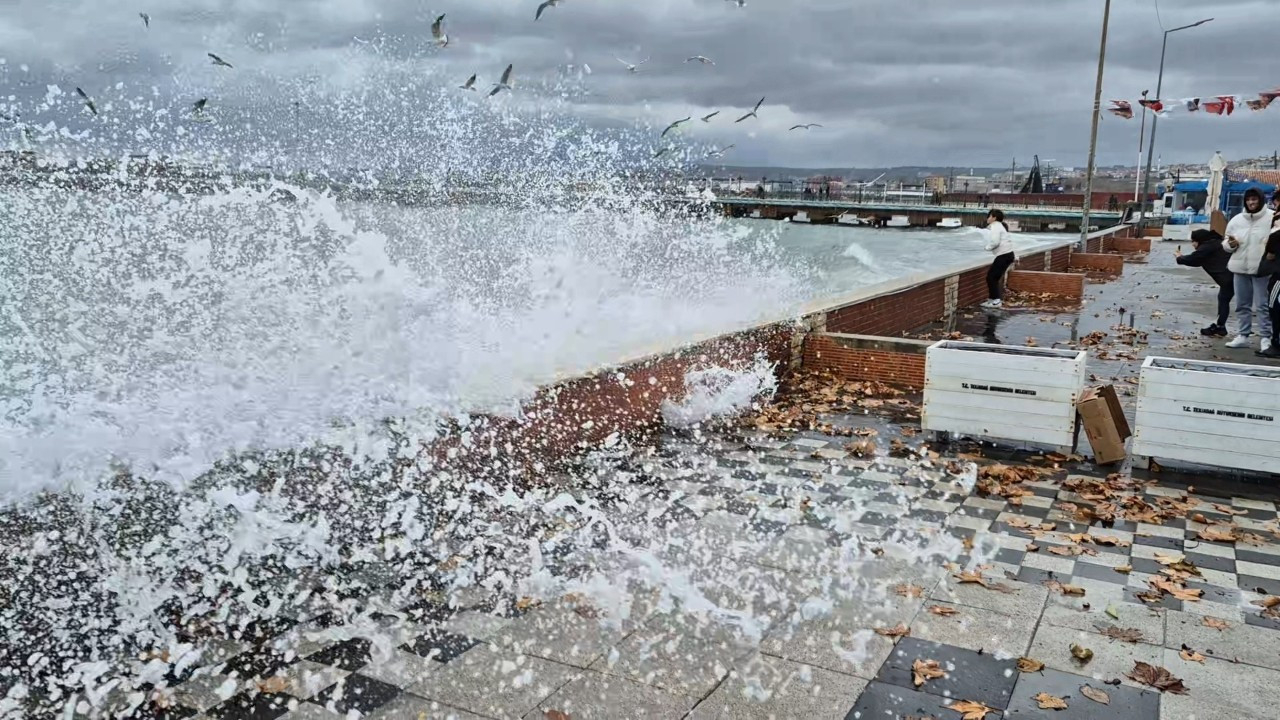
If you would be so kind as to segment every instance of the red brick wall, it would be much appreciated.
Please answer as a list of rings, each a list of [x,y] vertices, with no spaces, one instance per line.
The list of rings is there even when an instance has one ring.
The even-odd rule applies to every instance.
[[[964,272],[960,275],[958,293],[958,308],[970,307],[985,301],[988,297],[986,278],[987,268],[983,267]]]
[[[1013,292],[1017,292],[1038,294],[1047,293],[1060,296],[1079,298],[1084,296],[1084,275],[1075,273],[1038,272],[1031,271],[1014,270],[1009,273],[1007,289]]]
[[[1051,257],[1050,270],[1056,272],[1065,272],[1070,265],[1071,247],[1063,247],[1051,250]]]
[[[891,345],[880,347],[860,347],[857,343],[822,333],[812,333],[805,339],[803,368],[807,370],[828,370],[847,380],[874,381],[917,389],[923,389],[925,376],[925,356],[922,349],[928,345],[920,342],[917,347],[905,344],[911,341],[901,341],[911,352],[900,352],[893,350]]]
[[[1098,271],[1117,274],[1123,274],[1124,258],[1120,255],[1104,253],[1072,253],[1070,266],[1075,269]]]
[[[945,280],[936,280],[890,295],[872,299],[849,306],[829,311],[827,315],[826,328],[829,332],[885,336],[902,334],[941,317],[946,314],[945,299]]]

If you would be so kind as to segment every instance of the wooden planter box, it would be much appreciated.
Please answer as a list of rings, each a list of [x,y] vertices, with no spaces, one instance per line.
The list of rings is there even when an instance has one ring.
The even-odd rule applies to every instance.
[[[1033,443],[1071,449],[1075,436],[1076,402],[1084,391],[1086,352],[951,341],[940,341],[927,350],[922,426],[927,432]]]
[[[1141,371],[1133,449],[1133,455],[1149,458],[1174,460],[1224,468],[1280,473],[1280,368],[1153,357],[1146,358]]]

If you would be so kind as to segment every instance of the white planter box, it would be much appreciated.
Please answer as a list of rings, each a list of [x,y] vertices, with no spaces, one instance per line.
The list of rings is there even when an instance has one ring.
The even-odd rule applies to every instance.
[[[951,341],[940,341],[927,350],[922,427],[929,432],[1025,442],[1068,448],[1072,446],[1075,433],[1076,402],[1084,391],[1086,352]]]
[[[1147,357],[1141,371],[1133,449],[1133,455],[1159,459],[1175,460],[1224,468],[1280,473],[1280,370],[1269,367],[1153,357]]]

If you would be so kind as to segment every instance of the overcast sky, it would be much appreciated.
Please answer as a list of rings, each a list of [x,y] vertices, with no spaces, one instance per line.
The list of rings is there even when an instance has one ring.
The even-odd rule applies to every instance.
[[[681,117],[723,111],[711,124],[694,123],[678,142],[737,147],[722,162],[741,165],[838,166],[923,165],[1000,166],[1038,154],[1063,166],[1085,163],[1103,0],[750,0],[741,8],[732,0],[566,0],[534,22],[535,0],[0,0],[0,99],[13,107],[48,98],[47,85],[81,86],[102,99],[154,86],[159,99],[210,95],[221,106],[248,105],[264,77],[305,78],[322,87],[348,88],[407,73],[431,83],[460,83],[474,71],[486,89],[508,62],[516,64],[517,93],[500,101],[521,108],[573,114],[594,125],[664,124]],[[1172,35],[1164,85],[1166,97],[1256,93],[1280,82],[1272,71],[1275,37],[1279,8],[1273,0],[1159,0],[1165,28],[1214,17],[1214,23]],[[1280,145],[1280,106],[1259,114],[1243,110],[1230,118],[1186,114],[1160,123],[1158,151],[1165,161],[1206,161],[1219,148],[1230,158],[1268,154]],[[1155,89],[1162,34],[1153,0],[1114,0],[1104,97],[1136,100],[1143,89]],[[1103,115],[1099,163],[1136,163],[1139,123]],[[64,101],[52,109],[29,109],[42,120],[75,125],[89,120],[75,103]],[[431,48],[429,24],[437,13],[447,13],[448,49]],[[762,96],[768,98],[757,119],[733,122]],[[236,64],[234,72],[208,64],[209,50]],[[632,75],[614,57],[634,62],[652,58]],[[787,130],[800,121],[825,125],[810,132]],[[714,66],[683,62],[697,53],[714,59]],[[146,30],[137,12],[149,12],[152,27]],[[593,72],[577,81],[584,62]]]

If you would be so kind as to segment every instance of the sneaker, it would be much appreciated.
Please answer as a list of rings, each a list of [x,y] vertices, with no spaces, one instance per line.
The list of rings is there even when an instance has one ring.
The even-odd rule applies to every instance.
[[[1238,335],[1231,341],[1226,344],[1227,348],[1237,349],[1250,347],[1251,343],[1251,339],[1250,336],[1244,335]]]
[[[1260,354],[1265,354],[1269,352],[1272,348],[1272,342],[1270,337],[1264,337],[1261,339],[1260,350]]]
[[[1229,334],[1224,325],[1216,325],[1215,331],[1210,335],[1216,337],[1225,337]]]
[[[992,299],[983,303],[981,307],[990,308],[998,308],[1002,307],[1002,299]]]
[[[1222,328],[1215,323],[1214,323],[1209,326],[1200,330],[1200,334],[1204,336],[1211,336],[1209,337],[1219,336],[1218,333],[1221,332],[1224,337],[1226,333],[1225,328]]]
[[[1280,359],[1280,347],[1273,345],[1269,345],[1269,346],[1255,354],[1261,357],[1272,359]]]

